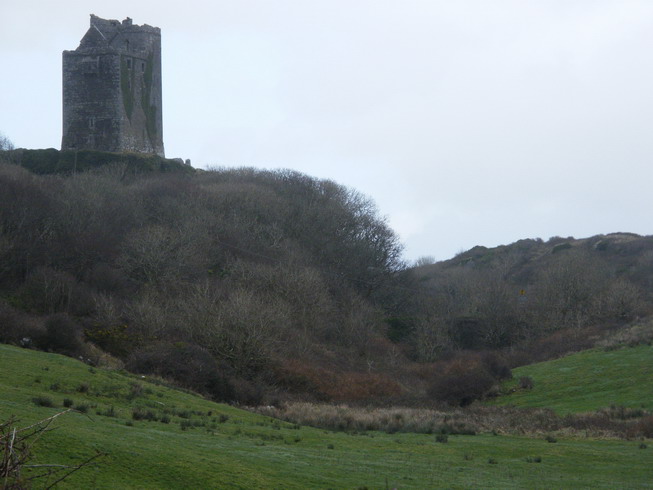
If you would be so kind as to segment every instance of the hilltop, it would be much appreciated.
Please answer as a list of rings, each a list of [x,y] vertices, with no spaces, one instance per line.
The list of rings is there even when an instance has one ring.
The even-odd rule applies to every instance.
[[[158,375],[218,400],[255,405],[287,400],[432,405],[438,403],[465,405],[491,394],[513,368],[593,347],[598,341],[622,329],[646,322],[652,313],[653,238],[619,233],[585,239],[524,240],[492,249],[477,247],[445,262],[409,267],[402,258],[402,246],[372,201],[355,190],[289,170],[263,171],[249,168],[199,171],[175,161],[130,160],[133,156],[60,153],[48,164],[44,153],[24,153],[19,163],[14,152],[0,154],[0,341],[81,357],[95,365],[123,366],[136,374]],[[26,165],[27,158],[43,158],[44,165]]]

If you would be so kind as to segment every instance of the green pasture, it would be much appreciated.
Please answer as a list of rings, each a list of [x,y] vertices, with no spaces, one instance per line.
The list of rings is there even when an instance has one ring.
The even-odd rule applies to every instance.
[[[492,403],[503,405],[510,404],[518,406],[550,408],[561,414],[590,411],[612,406],[620,406],[653,410],[653,345],[639,345],[634,347],[625,347],[613,350],[594,349],[580,352],[558,359],[521,367],[513,370],[513,379],[505,383],[503,387],[506,392],[517,389],[512,393],[499,398]],[[518,389],[519,379],[523,376],[531,377],[535,386],[530,390]]]
[[[97,464],[72,475],[62,487],[69,488],[362,488],[653,488],[653,443],[642,449],[642,441],[575,439],[558,438],[558,443],[550,443],[541,438],[494,436],[490,434],[471,436],[449,436],[447,443],[436,442],[435,435],[367,432],[352,434],[302,427],[209,401],[126,373],[102,370],[62,356],[0,345],[0,421],[16,414],[22,427],[63,410],[64,398],[84,413],[70,412],[58,418],[50,431],[35,446],[35,462],[42,463],[73,464],[99,451],[105,454]],[[56,407],[39,406],[32,400],[39,397],[41,403],[48,398]],[[133,420],[133,412],[156,420]]]

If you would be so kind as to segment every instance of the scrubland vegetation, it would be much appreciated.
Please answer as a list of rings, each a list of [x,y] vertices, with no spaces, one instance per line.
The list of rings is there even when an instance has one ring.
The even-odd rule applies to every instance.
[[[622,233],[585,239],[524,240],[495,250],[478,247],[445,262],[409,267],[402,259],[400,242],[368,198],[335,183],[284,170],[220,169],[199,172],[183,165],[158,167],[136,160],[111,163],[106,154],[87,172],[73,172],[41,162],[43,176],[15,164],[22,149],[0,153],[0,341],[86,358],[91,363],[125,367],[133,372],[160,376],[218,400],[259,406],[285,400],[432,406],[433,402],[461,406],[497,393],[500,382],[512,376],[511,369],[589,347],[629,326],[641,324],[652,312],[653,238]]]
[[[651,480],[646,438],[652,438],[653,238],[623,233],[580,239],[525,240],[492,249],[477,247],[439,264],[423,258],[411,265],[404,262],[400,242],[369,198],[338,184],[287,170],[223,169],[199,171],[178,162],[108,154],[15,150],[0,141],[7,151],[0,151],[0,342],[28,349],[0,345],[0,442],[6,443],[8,431],[68,411],[61,419],[74,419],[72,432],[48,434],[33,456],[40,461],[66,458],[80,462],[100,451],[109,461],[69,476],[76,486],[196,486],[207,481],[223,486],[304,488],[319,487],[531,486],[535,473],[541,486],[635,486]],[[214,401],[247,407],[248,413]],[[35,349],[77,358],[79,362]]]

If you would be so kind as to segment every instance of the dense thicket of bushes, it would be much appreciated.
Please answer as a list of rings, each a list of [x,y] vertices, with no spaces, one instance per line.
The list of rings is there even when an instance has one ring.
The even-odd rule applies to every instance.
[[[196,345],[179,342],[174,343],[164,342],[157,342],[132,352],[125,367],[135,373],[153,374],[164,378],[173,380],[198,392],[207,394],[218,401],[233,401],[236,397],[235,389],[228,378],[229,368],[224,366],[221,370],[215,359],[208,350]]]
[[[15,342],[34,335],[34,320],[42,329],[37,345],[59,352],[78,353],[82,326],[85,338],[126,361],[135,370],[185,380],[188,386],[228,399],[227,387],[209,387],[197,364],[182,373],[177,365],[164,370],[163,358],[193,357],[200,349],[207,354],[195,357],[213,374],[208,358],[228,366],[229,374],[241,380],[274,384],[268,373],[282,359],[322,359],[334,369],[361,370],[383,361],[387,354],[373,342],[385,336],[384,312],[393,305],[384,301],[402,269],[400,244],[369,199],[350,189],[290,171],[269,172],[241,169],[198,172],[134,174],[122,162],[85,173],[39,176],[11,164],[0,165],[0,313],[11,320],[2,335],[3,340]],[[171,347],[177,342],[187,346],[183,355]],[[19,315],[29,315],[33,322],[20,322]],[[335,349],[339,355],[329,358],[325,353]],[[192,370],[203,380],[190,380]]]
[[[134,371],[167,377],[218,399],[256,403],[265,395],[306,396],[322,400],[436,400],[463,405],[483,396],[511,372],[509,367],[545,355],[558,355],[590,338],[582,332],[621,325],[650,312],[653,279],[653,239],[626,234],[581,241],[553,239],[548,242],[527,240],[493,250],[478,247],[447,262],[406,268],[398,239],[367,197],[335,183],[286,170],[222,169],[203,171],[156,166],[136,172],[128,161],[107,163],[84,173],[37,175],[6,161],[0,164],[0,340],[85,357],[88,341],[123,360]],[[486,351],[503,351],[503,357]]]
[[[414,314],[404,328],[417,360],[435,361],[448,352],[463,349],[524,349],[546,338],[546,344],[538,346],[549,355],[560,355],[575,348],[591,346],[591,338],[576,339],[578,333],[591,331],[595,336],[603,329],[613,328],[653,313],[653,237],[642,237],[630,234],[616,234],[581,240],[553,238],[547,242],[539,240],[523,240],[512,245],[489,249],[477,247],[449,261],[421,266],[412,270],[414,281],[419,284],[420,294],[416,295],[412,307]],[[531,351],[523,361],[533,361]]]

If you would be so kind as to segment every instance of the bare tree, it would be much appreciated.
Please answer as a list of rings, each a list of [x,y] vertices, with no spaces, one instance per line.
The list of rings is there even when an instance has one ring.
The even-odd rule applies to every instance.
[[[554,330],[561,328],[580,328],[588,325],[594,316],[595,300],[599,295],[610,283],[610,278],[608,272],[603,264],[592,259],[588,252],[584,250],[572,251],[540,272],[537,283],[534,313],[536,322],[542,325],[543,329]]]
[[[33,446],[43,435],[47,433],[52,422],[58,417],[70,411],[69,409],[42,420],[26,427],[20,428],[15,427],[17,420],[13,417],[0,424],[0,483],[3,489],[15,489],[30,488],[35,480],[44,485],[44,488],[52,488],[64,480],[73,473],[89,465],[104,454],[99,452],[87,459],[76,465],[50,464],[38,464],[30,463],[33,457],[32,450]]]
[[[15,149],[14,148],[12,141],[1,132],[0,133],[0,151],[11,150]]]

